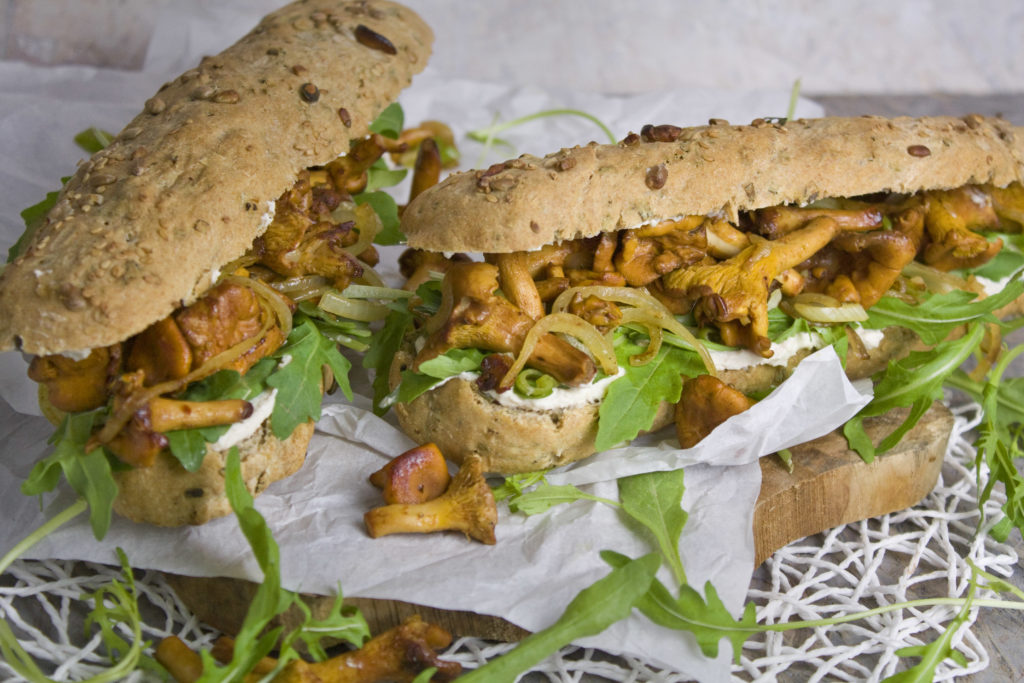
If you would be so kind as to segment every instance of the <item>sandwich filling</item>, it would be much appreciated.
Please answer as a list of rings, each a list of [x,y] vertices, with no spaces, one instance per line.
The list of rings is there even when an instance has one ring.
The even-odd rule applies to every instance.
[[[350,363],[336,348],[340,344],[364,351],[369,321],[350,306],[341,317],[319,303],[330,297],[336,308],[350,285],[376,287],[382,284],[372,269],[379,259],[373,241],[397,241],[397,220],[391,219],[386,226],[380,215],[396,214],[394,202],[376,189],[401,178],[405,171],[390,171],[382,157],[406,153],[436,132],[421,126],[388,136],[377,131],[353,143],[349,153],[326,165],[305,170],[260,219],[266,229],[241,258],[217,270],[214,285],[202,297],[123,342],[77,355],[59,354],[32,358],[28,375],[39,384],[55,422],[67,415],[80,422],[88,417],[89,429],[66,430],[89,436],[79,447],[86,453],[100,448],[132,467],[148,467],[166,449],[191,472],[200,466],[207,447],[228,449],[269,419],[274,436],[285,440],[299,423],[318,418],[321,393],[336,383],[350,396],[347,375]],[[381,117],[401,120],[393,107]]]

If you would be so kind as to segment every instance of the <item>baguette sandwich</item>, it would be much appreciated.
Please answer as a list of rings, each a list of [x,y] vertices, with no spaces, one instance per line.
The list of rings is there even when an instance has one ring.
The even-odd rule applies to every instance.
[[[393,323],[406,326],[389,377],[384,405],[393,405],[402,428],[417,442],[434,442],[453,459],[479,453],[489,471],[512,474],[563,465],[675,422],[681,445],[688,446],[782,382],[803,358],[822,346],[835,345],[851,378],[875,376],[912,352],[937,347],[947,336],[965,335],[963,322],[976,321],[969,338],[975,347],[996,348],[990,322],[1010,313],[1022,290],[1009,275],[1021,267],[1020,236],[1024,221],[1024,132],[1000,120],[971,115],[964,118],[761,120],[740,127],[716,120],[703,127],[648,126],[615,145],[592,144],[539,157],[525,156],[482,170],[453,175],[413,200],[401,217],[410,250],[403,258],[404,273],[419,293],[419,308]]]
[[[424,65],[434,36],[414,12],[388,0],[302,0],[271,13],[237,43],[160,88],[139,115],[69,178],[46,217],[13,248],[17,254],[0,275],[0,351],[16,350],[32,358],[28,374],[39,383],[44,412],[60,421],[54,454],[38,464],[22,490],[33,494],[53,488],[61,470],[75,489],[90,500],[94,532],[103,535],[112,510],[131,519],[166,526],[200,523],[231,512],[223,487],[224,460],[232,448],[239,451],[245,483],[254,494],[301,467],[324,391],[337,383],[347,391],[348,362],[335,345],[344,324],[315,306],[324,295],[370,279],[377,254],[370,241],[381,222],[369,204],[357,203],[371,165],[386,151],[399,151],[405,144],[371,132],[371,125]]]

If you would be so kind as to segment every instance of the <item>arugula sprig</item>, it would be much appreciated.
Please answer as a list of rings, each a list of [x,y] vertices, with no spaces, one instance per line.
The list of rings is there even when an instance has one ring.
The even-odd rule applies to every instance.
[[[281,641],[277,670],[299,656],[294,646],[298,642],[303,642],[315,656],[326,657],[319,639],[329,635],[360,647],[370,636],[366,623],[359,611],[343,609],[340,594],[326,620],[314,621],[308,608],[302,610],[304,621],[297,630],[282,640],[284,626],[268,627],[273,619],[301,601],[297,594],[281,587],[280,550],[266,521],[255,508],[252,496],[243,483],[237,450],[233,449],[226,462],[225,491],[240,527],[254,554],[263,576],[236,637],[231,662],[221,665],[206,650],[201,653],[204,669],[197,683],[224,683],[241,679],[247,673]]]
[[[975,379],[962,370],[955,372],[947,381],[947,386],[963,391],[981,404],[983,411],[982,421],[978,428],[978,437],[975,443],[979,477],[982,463],[988,466],[989,476],[988,481],[978,481],[979,507],[984,513],[984,505],[990,498],[995,486],[1002,483],[1006,497],[1002,510],[1004,517],[989,531],[996,540],[1005,541],[1013,528],[1024,534],[1024,482],[1015,462],[1024,455],[1024,377],[1006,378],[1004,374],[1009,365],[1024,352],[1024,346],[1019,346],[1006,353],[984,379]]]
[[[582,110],[567,108],[555,108],[537,112],[499,123],[495,122],[488,126],[470,131],[466,134],[469,139],[489,145],[500,144],[511,148],[512,144],[496,136],[505,131],[541,119],[560,116],[579,117],[591,122],[601,130],[611,145],[617,142],[616,137],[609,127],[596,117]]]
[[[133,574],[124,553],[119,547],[116,551],[122,569],[123,581],[115,581],[85,597],[93,602],[93,608],[85,618],[86,631],[96,628],[113,663],[112,667],[88,679],[83,683],[105,683],[122,680],[129,674],[139,668],[156,671],[160,668],[145,652],[149,644],[142,636],[142,620]],[[32,683],[51,683],[51,679],[46,676],[18,640],[7,621],[0,622],[0,654],[8,665],[23,679]],[[41,540],[88,509],[87,500],[80,498],[52,517],[14,546],[0,561],[0,574],[6,571],[14,561]],[[119,633],[120,628],[127,628],[131,635],[131,640],[125,640]]]

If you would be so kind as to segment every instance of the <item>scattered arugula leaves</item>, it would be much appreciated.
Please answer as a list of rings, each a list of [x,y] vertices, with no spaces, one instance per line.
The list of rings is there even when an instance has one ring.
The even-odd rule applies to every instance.
[[[100,447],[84,452],[94,426],[102,410],[67,415],[49,441],[55,448],[51,454],[35,464],[28,478],[22,483],[21,490],[25,495],[36,496],[53,490],[58,484],[62,474],[75,491],[88,502],[90,513],[90,523],[96,538],[101,541],[108,531],[112,517],[113,501],[117,493],[117,486],[113,477],[113,467],[104,449]]]
[[[686,576],[680,556],[679,540],[687,520],[687,514],[682,507],[682,498],[685,490],[684,469],[651,472],[620,478],[617,483],[623,511],[646,528],[652,535],[665,561],[672,570],[677,582],[682,585],[686,583]]]
[[[598,634],[611,625],[627,617],[649,588],[659,565],[658,556],[651,554],[627,562],[615,568],[607,575],[579,593],[569,604],[561,617],[551,626],[526,637],[511,651],[464,675],[458,679],[464,683],[492,682],[511,683],[523,672],[566,645],[585,637]]]
[[[374,237],[374,242],[381,245],[394,245],[404,243],[406,238],[400,229],[400,223],[397,203],[392,196],[382,191],[372,191],[367,191],[352,197],[356,204],[369,204],[377,214],[382,223],[382,230]]]
[[[237,449],[232,449],[227,459],[225,474],[225,490],[240,527],[254,554],[263,576],[235,640],[232,660],[222,666],[205,650],[201,654],[205,670],[198,683],[216,683],[241,679],[259,660],[268,655],[282,637],[283,626],[268,627],[272,619],[301,601],[296,593],[281,588],[280,559],[279,548],[266,521],[254,507],[253,500],[242,479]],[[325,654],[319,644],[319,638],[330,635],[359,646],[370,636],[360,613],[342,610],[339,598],[327,619],[313,623],[309,609],[304,610],[305,622],[284,640],[278,659],[278,667],[299,656],[292,645],[301,640],[317,655]]]

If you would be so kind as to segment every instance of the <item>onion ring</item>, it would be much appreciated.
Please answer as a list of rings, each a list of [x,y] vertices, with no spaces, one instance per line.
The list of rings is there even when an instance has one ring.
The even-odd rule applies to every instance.
[[[570,313],[556,312],[544,316],[531,327],[513,364],[498,385],[501,390],[511,388],[516,378],[525,365],[541,337],[550,332],[559,332],[573,337],[581,341],[607,375],[615,375],[618,371],[618,364],[611,342],[591,324],[579,317]]]

